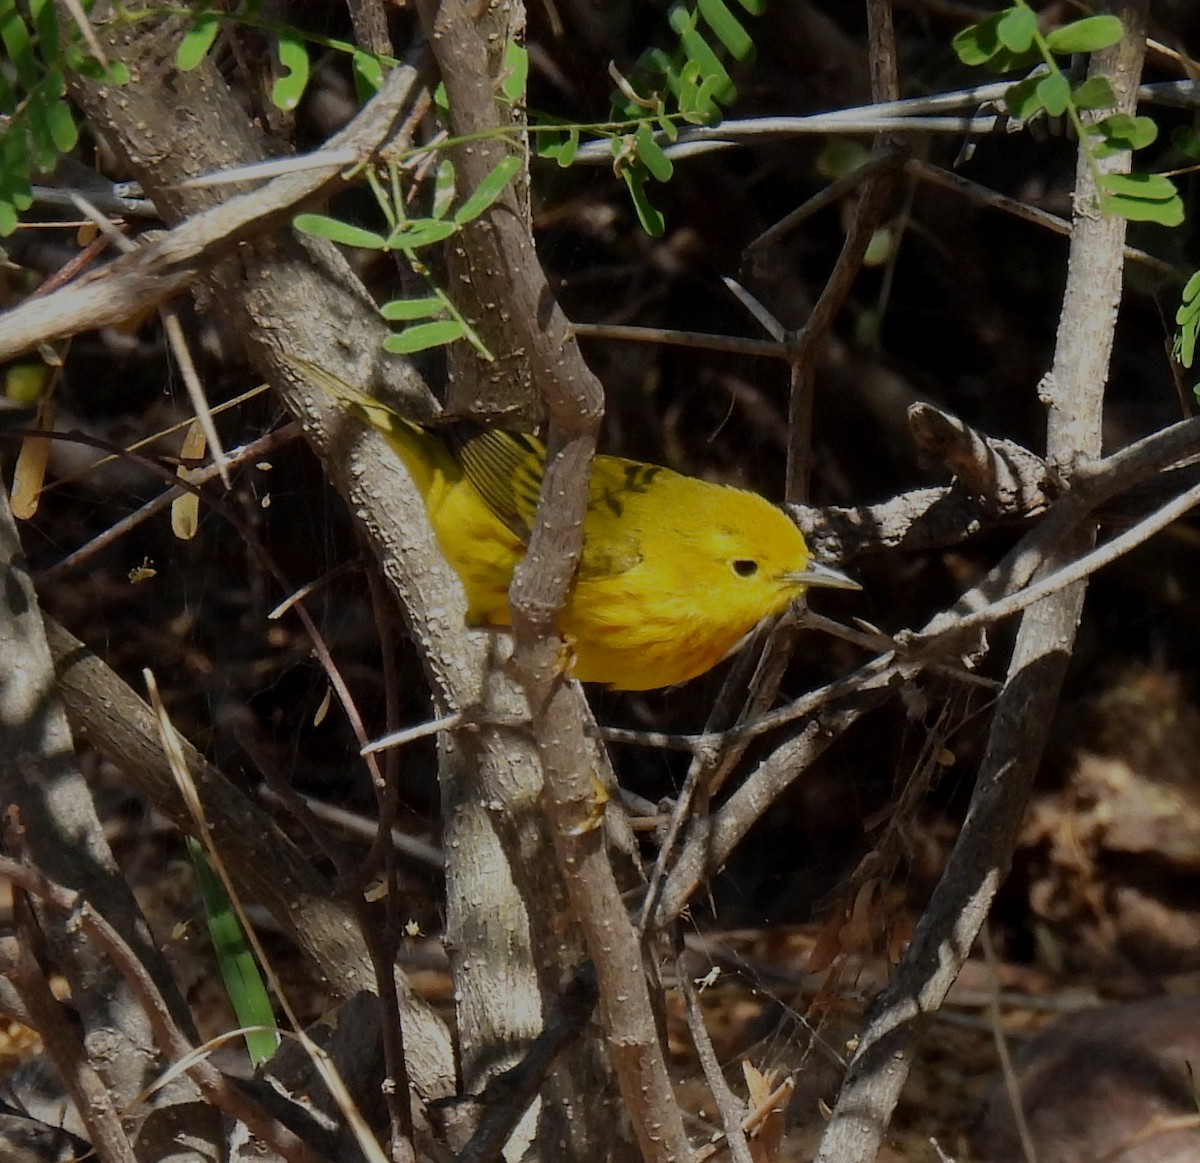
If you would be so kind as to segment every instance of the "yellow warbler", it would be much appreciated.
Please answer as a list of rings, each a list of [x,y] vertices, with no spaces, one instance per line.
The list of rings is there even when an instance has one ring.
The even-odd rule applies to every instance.
[[[655,465],[598,454],[592,467],[580,565],[559,617],[558,629],[574,652],[574,677],[624,690],[646,690],[680,683],[707,671],[731,653],[763,619],[781,611],[809,586],[860,589],[850,578],[813,560],[798,527],[779,509],[754,493],[689,477]],[[288,356],[295,368],[352,412],[382,432],[406,466],[423,497],[439,546],[465,586],[471,625],[509,627],[508,592],[515,564],[525,553],[539,497],[545,458],[544,445],[531,435],[485,428],[464,419],[428,427],[414,423],[315,364]]]

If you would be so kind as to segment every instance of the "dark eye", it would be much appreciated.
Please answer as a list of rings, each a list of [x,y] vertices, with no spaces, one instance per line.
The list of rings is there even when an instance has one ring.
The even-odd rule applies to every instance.
[[[743,578],[751,577],[757,573],[760,564],[756,561],[751,559],[735,559],[732,563],[732,567],[736,575]]]

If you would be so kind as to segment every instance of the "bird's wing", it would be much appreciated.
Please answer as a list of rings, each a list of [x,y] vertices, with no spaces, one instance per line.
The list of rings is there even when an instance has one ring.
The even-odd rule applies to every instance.
[[[631,570],[644,560],[641,532],[645,524],[648,488],[658,474],[665,471],[655,466],[601,454],[594,459],[585,522],[585,538],[578,576],[582,579],[597,580],[617,578]]]
[[[496,429],[484,428],[467,421],[458,421],[439,430],[462,467],[464,477],[472,484],[493,514],[522,542],[528,543],[541,487],[545,460],[545,448],[539,440],[529,435]]]
[[[440,429],[467,478],[492,512],[521,542],[528,543],[541,488],[545,461],[545,447],[535,436],[481,427],[462,420]],[[583,578],[615,577],[630,570],[642,560],[634,523],[625,516],[630,503],[637,504],[659,468],[611,457],[599,456],[594,459],[585,524],[585,540],[578,575]]]

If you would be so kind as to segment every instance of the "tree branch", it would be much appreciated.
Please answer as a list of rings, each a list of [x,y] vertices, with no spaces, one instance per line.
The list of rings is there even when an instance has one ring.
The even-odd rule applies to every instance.
[[[1073,643],[1086,585],[1081,582],[1031,607],[1024,616],[964,827],[935,893],[892,980],[875,1003],[817,1155],[817,1163],[867,1163],[874,1158],[910,1068],[920,1030],[920,1017],[939,1007],[972,947],[1009,862]],[[1125,222],[1096,214],[1096,190],[1084,143],[1080,144],[1068,279],[1049,389],[1043,397],[1049,409],[1047,458],[1053,469],[1067,478],[1076,466],[1100,455],[1103,392],[1120,294]],[[1120,109],[1133,110],[1145,43],[1146,0],[1130,0],[1118,7],[1126,30],[1121,44],[1093,57],[1091,73],[1110,77]],[[1069,563],[1090,545],[1094,530],[1084,523],[1049,551],[1035,576],[1044,576]],[[1128,153],[1113,162],[1128,168]]]

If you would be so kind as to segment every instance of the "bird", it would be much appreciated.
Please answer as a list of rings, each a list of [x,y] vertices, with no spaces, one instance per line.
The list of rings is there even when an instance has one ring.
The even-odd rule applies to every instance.
[[[593,460],[584,520],[581,558],[556,624],[568,648],[572,677],[618,690],[643,691],[674,686],[703,674],[737,650],[760,623],[784,610],[810,587],[861,589],[848,575],[815,560],[795,522],[757,493],[684,475],[662,466],[598,453]],[[484,426],[467,418],[419,424],[316,364],[288,354],[293,369],[383,435],[419,489],[441,551],[462,582],[467,597],[467,624],[489,628],[511,627],[508,593],[515,565],[526,553],[539,498],[546,456],[545,445],[533,435]]]

